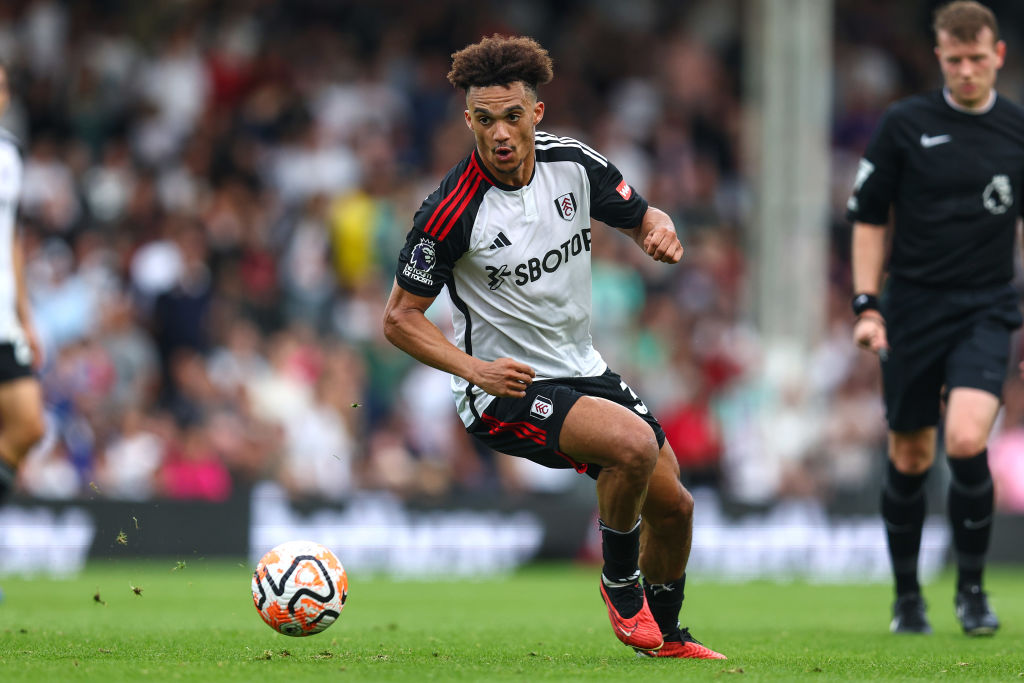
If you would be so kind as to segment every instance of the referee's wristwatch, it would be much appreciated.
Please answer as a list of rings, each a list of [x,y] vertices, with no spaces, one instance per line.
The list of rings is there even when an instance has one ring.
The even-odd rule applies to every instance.
[[[858,293],[853,298],[851,302],[851,307],[853,312],[856,316],[860,316],[865,312],[870,310],[879,311],[880,309],[878,296],[866,293]]]

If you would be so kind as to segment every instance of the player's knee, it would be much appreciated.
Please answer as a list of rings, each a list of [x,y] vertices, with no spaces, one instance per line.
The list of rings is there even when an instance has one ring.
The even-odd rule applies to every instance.
[[[658,443],[652,431],[644,425],[645,429],[635,430],[623,439],[619,445],[620,459],[620,468],[630,471],[645,480],[653,473],[658,456]]]

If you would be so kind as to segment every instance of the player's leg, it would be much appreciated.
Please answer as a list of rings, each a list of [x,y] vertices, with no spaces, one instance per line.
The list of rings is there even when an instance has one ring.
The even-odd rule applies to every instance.
[[[34,377],[22,377],[0,384],[0,503],[14,487],[14,475],[25,454],[44,436],[45,428],[41,385]]]
[[[597,480],[598,514],[606,526],[619,531],[627,531],[636,526],[646,494],[648,483],[658,458],[658,442],[650,427],[639,417],[626,408],[603,398],[584,396],[579,399],[570,410],[562,426],[559,443],[560,450],[577,461],[597,464],[602,468]]]
[[[890,630],[895,633],[931,633],[918,578],[918,561],[926,509],[924,483],[935,456],[936,428],[929,427],[918,430],[905,432],[889,431],[889,461],[881,496],[881,513],[884,521],[895,585],[896,598]]]
[[[958,573],[955,603],[957,615],[965,632],[971,635],[993,634],[1000,624],[989,606],[981,583],[991,530],[994,506],[992,481],[987,459],[987,440],[999,409],[999,399],[989,391],[959,386],[950,392],[946,414],[945,443],[951,474],[948,496],[948,508],[957,560]]]
[[[667,440],[660,450],[656,467],[649,481],[647,497],[642,510],[643,521],[641,535],[639,564],[644,577],[644,589],[651,611],[661,630],[666,644],[659,650],[642,654],[664,657],[712,659],[724,659],[724,656],[704,646],[690,635],[688,628],[680,627],[679,615],[684,599],[686,567],[691,547],[693,515],[693,498],[680,481],[680,473],[677,459]]]
[[[558,450],[578,462],[592,463],[602,467],[596,482],[604,564],[602,569],[601,594],[609,610],[609,617],[617,637],[627,645],[652,650],[662,647],[661,631],[650,612],[639,578],[640,511],[647,494],[648,482],[657,462],[659,449],[656,436],[648,424],[628,408],[603,398],[583,395],[570,409],[561,427]]]

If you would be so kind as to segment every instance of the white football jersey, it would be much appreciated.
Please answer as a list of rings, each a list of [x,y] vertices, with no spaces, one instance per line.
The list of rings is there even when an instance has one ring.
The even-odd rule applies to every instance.
[[[575,139],[537,132],[535,173],[525,187],[506,186],[488,173],[475,150],[447,174],[437,190],[428,196],[417,213],[400,256],[396,276],[400,287],[423,297],[437,296],[445,285],[451,296],[456,345],[470,355],[490,362],[504,356],[530,365],[539,379],[601,375],[607,367],[591,339],[591,216],[617,229],[638,227],[648,206],[607,159]],[[494,397],[454,375],[451,386],[462,421],[469,427]]]
[[[16,310],[17,293],[14,271],[13,253],[18,201],[20,196],[22,179],[22,161],[19,149],[13,136],[0,128],[0,342],[8,342],[22,340],[24,336]]]

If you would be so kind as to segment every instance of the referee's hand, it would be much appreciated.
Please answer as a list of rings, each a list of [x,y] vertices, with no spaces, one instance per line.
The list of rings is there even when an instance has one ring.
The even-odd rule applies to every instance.
[[[890,348],[888,343],[884,318],[878,313],[874,311],[867,311],[859,316],[854,326],[853,333],[853,338],[856,345],[861,348],[872,351],[885,360]]]

